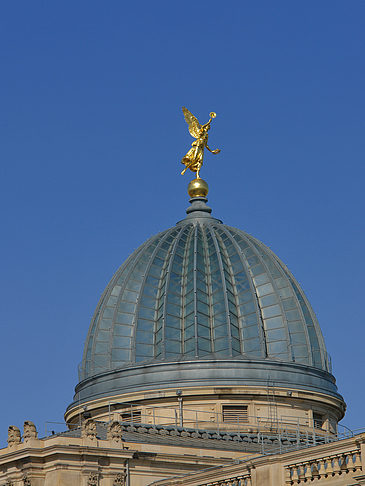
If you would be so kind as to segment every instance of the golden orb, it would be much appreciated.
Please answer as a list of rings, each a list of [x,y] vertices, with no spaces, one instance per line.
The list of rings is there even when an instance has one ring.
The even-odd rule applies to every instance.
[[[207,182],[200,178],[197,178],[189,182],[188,189],[188,193],[191,198],[196,197],[206,197],[208,193],[209,188]]]

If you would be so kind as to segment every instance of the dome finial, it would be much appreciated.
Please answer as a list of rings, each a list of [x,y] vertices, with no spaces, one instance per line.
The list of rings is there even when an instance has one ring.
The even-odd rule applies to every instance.
[[[200,197],[206,197],[208,193],[209,189],[207,182],[201,178],[196,178],[189,182],[188,187],[188,193],[191,198]]]

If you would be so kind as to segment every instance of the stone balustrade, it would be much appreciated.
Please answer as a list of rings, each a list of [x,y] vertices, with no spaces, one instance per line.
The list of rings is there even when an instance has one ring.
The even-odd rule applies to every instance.
[[[200,486],[252,486],[251,478],[251,474],[243,474],[232,478],[205,483]]]
[[[305,461],[299,462],[285,466],[285,482],[287,486],[311,482],[316,482],[328,478],[333,478],[341,475],[345,475],[351,472],[362,471],[360,448],[349,451]]]
[[[242,461],[230,465],[215,467],[202,471],[155,482],[153,486],[297,486],[311,485],[356,486],[365,485],[365,433],[353,437],[330,443],[278,453],[267,454],[242,458]]]

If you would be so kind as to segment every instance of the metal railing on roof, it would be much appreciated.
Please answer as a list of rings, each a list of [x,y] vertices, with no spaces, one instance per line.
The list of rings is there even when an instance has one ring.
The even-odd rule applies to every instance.
[[[329,433],[324,430],[320,430],[310,424],[310,420],[287,416],[281,416],[273,423],[270,419],[254,416],[247,416],[243,422],[237,419],[237,423],[223,423],[223,414],[188,409],[184,409],[185,416],[183,426],[181,427],[177,409],[172,407],[150,407],[145,411],[137,410],[136,406],[132,404],[116,402],[109,402],[109,421],[99,421],[106,426],[116,420],[111,410],[113,404],[119,406],[123,405],[123,409],[118,408],[119,422],[123,423],[123,430],[127,432],[142,433],[150,433],[151,428],[158,434],[164,429],[163,435],[187,437],[198,438],[205,440],[211,439],[242,442],[244,447],[248,447],[264,455],[279,453],[332,442],[355,436],[354,432],[359,433],[365,429],[357,429],[353,432],[346,426],[338,425],[336,433]],[[56,430],[66,423],[47,421],[46,426],[46,437],[65,432]],[[81,424],[65,424],[72,428],[79,428]],[[203,414],[209,414],[209,419],[201,419]],[[169,416],[162,414],[170,412]]]
[[[143,424],[155,426],[171,426],[213,431],[217,434],[224,432],[235,432],[269,436],[273,435],[282,439],[287,438],[292,442],[295,437],[298,444],[302,441],[313,444],[330,442],[341,439],[353,437],[354,433],[347,427],[341,424],[331,425],[328,420],[324,427],[318,427],[315,419],[284,415],[276,416],[275,418],[237,414],[236,420],[232,420],[232,415],[229,416],[229,422],[225,421],[225,414],[217,412],[175,407],[161,406],[149,406],[143,409],[138,405],[126,402],[119,402],[109,401],[108,406],[108,421],[110,422],[114,413],[118,414],[121,421],[128,422],[132,424]],[[116,405],[117,409],[113,410]]]

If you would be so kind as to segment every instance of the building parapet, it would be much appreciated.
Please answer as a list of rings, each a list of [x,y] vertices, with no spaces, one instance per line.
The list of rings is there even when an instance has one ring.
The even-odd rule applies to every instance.
[[[336,486],[356,486],[365,485],[365,475],[361,474],[365,471],[365,432],[352,438],[305,449],[289,452],[256,457],[226,466],[215,467],[199,472],[155,482],[152,486],[258,486],[271,484],[287,486],[315,483],[324,480],[332,481],[336,480]]]

